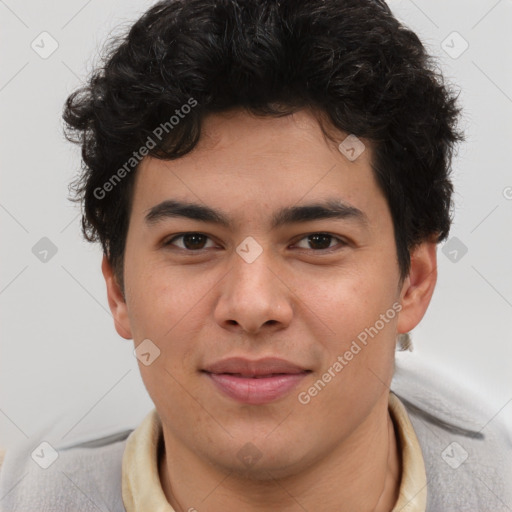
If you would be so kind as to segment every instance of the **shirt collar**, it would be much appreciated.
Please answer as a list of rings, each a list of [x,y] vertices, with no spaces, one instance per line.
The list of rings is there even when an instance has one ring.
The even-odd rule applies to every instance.
[[[399,491],[399,496],[397,502],[391,512],[425,512],[427,500],[427,483],[424,460],[420,445],[404,405],[394,393],[390,392],[389,397],[389,411],[396,429],[402,460],[402,468],[401,481]]]
[[[161,420],[155,408],[130,435],[127,440],[122,463],[122,495],[126,512],[141,512],[146,509],[155,512],[175,512],[174,508],[168,503],[160,482],[158,463],[158,453],[159,445],[163,440]],[[389,411],[397,432],[402,460],[401,461],[402,473],[398,500],[391,512],[425,512],[426,508],[427,484],[423,455],[416,435],[405,408],[396,395],[389,393]]]

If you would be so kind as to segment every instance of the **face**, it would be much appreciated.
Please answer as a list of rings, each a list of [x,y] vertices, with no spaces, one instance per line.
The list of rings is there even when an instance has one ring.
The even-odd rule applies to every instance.
[[[190,154],[171,162],[145,157],[137,172],[125,254],[125,301],[121,298],[104,260],[110,303],[119,333],[144,348],[146,363],[138,362],[144,382],[162,420],[166,442],[228,471],[239,470],[285,476],[324,458],[351,436],[368,428],[368,418],[387,405],[388,385],[392,377],[396,335],[415,327],[428,305],[435,275],[435,248],[426,245],[412,261],[411,274],[400,287],[391,211],[371,172],[371,145],[352,162],[337,148],[347,135],[339,132],[337,144],[325,138],[315,117],[307,110],[282,118],[258,118],[236,110],[206,118],[200,143]],[[193,204],[204,209],[184,207]]]

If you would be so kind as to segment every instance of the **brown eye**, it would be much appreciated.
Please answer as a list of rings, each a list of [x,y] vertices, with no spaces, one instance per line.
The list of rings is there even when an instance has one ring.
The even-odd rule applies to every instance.
[[[331,246],[331,242],[336,241],[342,245],[346,245],[346,243],[341,239],[327,233],[315,233],[306,236],[299,241],[299,245],[302,241],[306,241],[307,246],[303,246],[300,248],[308,249],[312,249],[316,251],[331,249],[336,246]]]
[[[187,233],[174,237],[168,241],[163,244],[166,246],[175,245],[180,248],[189,251],[200,250],[204,249],[209,237],[201,233],[190,232],[192,233]],[[181,239],[182,240],[181,244],[175,244],[174,242]]]

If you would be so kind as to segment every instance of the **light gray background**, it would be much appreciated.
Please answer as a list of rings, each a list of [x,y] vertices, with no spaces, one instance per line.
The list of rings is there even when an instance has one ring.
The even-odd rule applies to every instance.
[[[0,191],[1,253],[0,279],[1,337],[0,368],[0,446],[5,447],[33,435],[45,424],[54,421],[61,436],[71,440],[136,425],[152,406],[139,375],[131,341],[121,340],[114,329],[100,269],[101,249],[81,241],[78,208],[67,201],[67,186],[79,167],[79,151],[64,140],[60,115],[66,97],[90,71],[107,36],[127,26],[153,3],[139,0],[73,0],[48,2],[0,0],[0,120],[1,187]],[[512,102],[511,42],[512,0],[463,1],[391,0],[390,4],[397,17],[416,31],[432,53],[438,57],[446,78],[460,89],[468,142],[461,147],[454,163],[456,216],[451,234],[467,246],[467,253],[453,262],[438,248],[439,280],[431,305],[421,325],[412,332],[415,351],[397,355],[406,365],[428,364],[489,403],[499,418],[508,421],[512,429],[512,276],[512,175],[510,161]],[[57,246],[57,253],[44,263],[33,254],[32,247],[45,236]],[[463,42],[451,33],[458,32],[470,46],[456,59],[442,49],[443,40],[456,53]],[[39,35],[46,30],[58,44],[58,49],[44,60],[31,46],[34,40],[39,52],[51,50],[51,39]]]

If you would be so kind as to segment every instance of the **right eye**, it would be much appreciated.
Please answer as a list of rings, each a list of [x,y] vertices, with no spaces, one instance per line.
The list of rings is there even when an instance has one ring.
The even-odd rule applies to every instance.
[[[164,242],[163,246],[167,247],[175,245],[180,249],[190,252],[194,252],[206,249],[205,245],[209,237],[203,233],[195,232],[188,232],[173,237],[170,239]],[[178,240],[181,240],[181,244],[177,245],[174,243]]]

